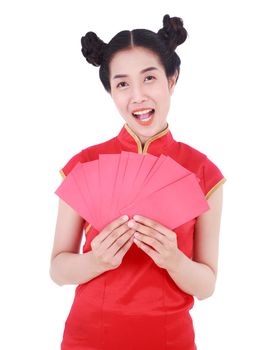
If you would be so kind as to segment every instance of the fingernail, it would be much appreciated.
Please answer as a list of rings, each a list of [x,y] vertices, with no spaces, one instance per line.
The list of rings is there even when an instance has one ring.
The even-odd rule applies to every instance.
[[[128,215],[125,215],[121,217],[121,219],[126,220],[130,219],[129,218]]]
[[[131,219],[128,223],[128,225],[130,228],[134,226],[135,222],[132,220]]]

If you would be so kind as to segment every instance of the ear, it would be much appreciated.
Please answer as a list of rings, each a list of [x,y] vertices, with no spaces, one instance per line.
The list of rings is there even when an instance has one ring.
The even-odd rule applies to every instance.
[[[179,73],[177,69],[175,73],[173,76],[172,76],[168,78],[168,85],[170,93],[170,95],[172,95],[174,91],[174,90],[177,80]]]

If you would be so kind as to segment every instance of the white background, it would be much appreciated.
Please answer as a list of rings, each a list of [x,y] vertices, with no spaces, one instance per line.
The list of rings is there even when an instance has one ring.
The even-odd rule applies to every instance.
[[[189,34],[188,40],[176,50],[182,60],[180,77],[172,99],[172,105],[167,119],[174,138],[189,144],[206,154],[221,170],[227,179],[224,188],[224,205],[221,231],[219,272],[216,291],[210,299],[196,302],[193,312],[198,350],[247,349],[262,349],[262,236],[262,128],[259,123],[263,115],[260,100],[262,96],[262,17],[258,1],[167,1],[132,1],[128,2],[54,1],[9,1],[0,3],[0,46],[1,122],[0,126],[1,158],[1,265],[1,296],[0,303],[1,332],[0,349],[55,350],[59,348],[66,317],[73,299],[74,286],[58,287],[49,278],[49,260],[53,241],[58,199],[54,193],[61,180],[58,170],[76,153],[82,149],[113,137],[120,131],[123,122],[110,97],[104,90],[98,76],[99,70],[86,62],[80,51],[80,38],[88,31],[94,31],[106,43],[118,32],[125,29],[145,28],[157,31],[161,27],[164,14],[181,17]]]

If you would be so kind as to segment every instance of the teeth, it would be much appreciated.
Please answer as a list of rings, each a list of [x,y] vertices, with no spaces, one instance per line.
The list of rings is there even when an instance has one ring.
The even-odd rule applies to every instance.
[[[147,118],[142,120],[144,122],[145,122],[151,119],[151,116]]]
[[[148,109],[148,110],[139,111],[132,113],[135,115],[140,115],[150,113],[148,112],[152,111],[152,109]]]

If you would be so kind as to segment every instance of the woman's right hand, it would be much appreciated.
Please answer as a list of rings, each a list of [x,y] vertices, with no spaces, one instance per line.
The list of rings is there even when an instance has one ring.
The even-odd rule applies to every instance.
[[[127,224],[130,218],[127,216],[126,220],[121,217],[113,221],[104,228],[91,242],[91,246],[93,255],[97,263],[101,270],[105,272],[109,270],[116,269],[122,263],[122,259],[133,243],[133,235],[135,230],[130,228]]]

